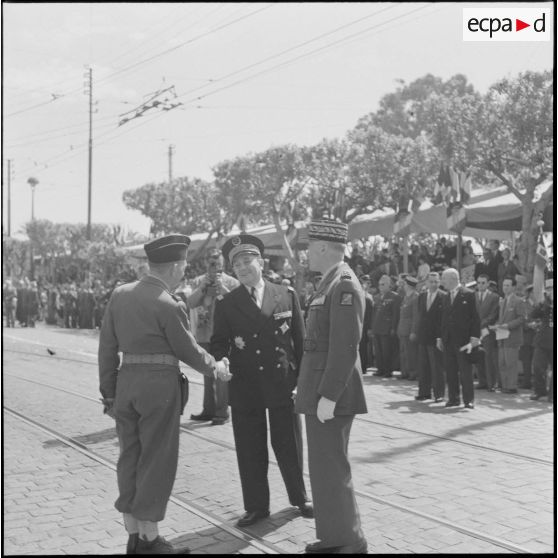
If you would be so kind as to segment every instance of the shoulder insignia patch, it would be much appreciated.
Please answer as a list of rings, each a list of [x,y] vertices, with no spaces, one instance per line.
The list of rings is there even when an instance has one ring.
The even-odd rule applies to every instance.
[[[353,304],[353,293],[349,292],[342,292],[341,295],[340,305],[352,306]]]

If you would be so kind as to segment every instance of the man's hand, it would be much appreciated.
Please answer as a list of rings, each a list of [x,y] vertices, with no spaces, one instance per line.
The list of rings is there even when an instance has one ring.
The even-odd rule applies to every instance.
[[[103,413],[107,415],[113,419],[115,419],[114,408],[114,398],[101,398],[101,402],[103,403]]]
[[[417,338],[417,337],[416,333],[410,333],[410,334],[409,338],[411,342],[414,342]]]
[[[334,418],[334,410],[337,403],[328,399],[324,397],[321,397],[318,403],[317,410],[317,416],[318,420],[323,423],[328,420]]]
[[[444,351],[444,347],[443,342],[439,337],[437,340],[436,338],[436,346],[439,351],[442,352]]]
[[[296,402],[297,389],[296,387],[292,390],[291,395],[291,399],[294,401],[292,402]]]
[[[217,362],[215,370],[217,379],[227,382],[231,380],[232,375],[229,371],[229,361],[226,357],[221,360]]]
[[[480,339],[476,337],[470,337],[470,343],[472,347],[473,348],[478,347],[480,344]]]

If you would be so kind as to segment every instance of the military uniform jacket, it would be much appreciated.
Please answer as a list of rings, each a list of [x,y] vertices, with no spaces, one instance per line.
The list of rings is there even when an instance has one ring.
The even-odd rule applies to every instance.
[[[416,334],[418,329],[418,293],[414,292],[409,295],[404,297],[400,306],[400,312],[397,330],[397,334],[400,336],[408,336],[411,334]]]
[[[372,322],[372,331],[374,335],[391,335],[397,333],[397,328],[399,316],[400,298],[398,294],[392,291],[388,291],[385,295],[379,295],[375,301]]]
[[[101,395],[106,398],[114,398],[116,389],[117,372],[119,365],[118,352],[137,354],[170,354],[187,364],[202,374],[214,377],[215,359],[198,345],[190,330],[186,304],[170,293],[167,286],[155,276],[147,275],[138,281],[117,287],[112,293],[103,318],[100,335],[98,355],[100,386]]]
[[[216,298],[214,317],[214,326],[210,347],[211,352],[217,359],[228,357],[230,361],[230,371],[233,376],[229,384],[229,401],[231,406],[243,409],[272,408],[291,404],[293,390],[296,385],[304,338],[304,324],[297,295],[294,289],[265,281],[265,285],[261,310],[253,301],[244,285]]]
[[[334,415],[353,415],[367,412],[361,376],[361,364],[358,350],[361,339],[365,307],[365,296],[361,286],[354,273],[346,263],[341,262],[324,276],[309,306],[306,324],[306,336],[303,355],[297,387],[295,411],[302,414],[315,415],[317,411],[317,404],[321,396],[336,402]]]
[[[540,320],[540,325],[535,336],[533,344],[537,347],[549,349],[552,349],[554,345],[554,326],[553,305],[547,297],[543,302],[536,305],[531,313],[531,319]]]

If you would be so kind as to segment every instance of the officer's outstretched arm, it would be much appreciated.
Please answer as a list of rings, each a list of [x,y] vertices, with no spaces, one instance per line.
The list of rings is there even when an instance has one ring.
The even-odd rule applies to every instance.
[[[358,350],[362,334],[364,311],[364,295],[359,286],[358,290],[350,279],[340,282],[333,290],[330,308],[330,320],[328,354],[325,369],[318,390],[319,395],[333,401],[337,401],[346,387],[359,356]]]
[[[173,352],[176,357],[204,375],[214,377],[215,373],[216,362],[214,358],[198,344],[190,330],[186,306],[183,302],[177,302],[167,307],[164,326],[165,335]]]
[[[215,303],[213,319],[214,327],[210,342],[210,353],[217,359],[221,359],[224,357],[228,357],[230,352],[230,340],[232,336],[226,317],[223,299],[217,298]]]

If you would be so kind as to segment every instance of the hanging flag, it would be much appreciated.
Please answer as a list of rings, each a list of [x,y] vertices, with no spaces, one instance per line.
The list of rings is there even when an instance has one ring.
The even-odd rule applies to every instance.
[[[542,233],[539,233],[537,243],[534,266],[533,279],[533,296],[537,302],[542,302],[544,299],[544,283],[545,271],[548,261],[548,254],[544,242]]]
[[[450,197],[452,202],[459,202],[459,195],[460,191],[459,184],[459,174],[452,168],[454,167],[449,167],[449,171],[451,183],[451,192]]]
[[[434,205],[438,205],[442,203],[443,202],[442,187],[438,182],[435,183],[433,195],[432,202]]]
[[[460,191],[460,200],[464,205],[468,202],[471,196],[471,189],[472,185],[471,178],[471,172],[461,172],[459,177]]]
[[[461,233],[464,229],[466,225],[466,212],[464,206],[459,202],[454,202],[447,205],[447,225],[448,229],[456,233]]]

